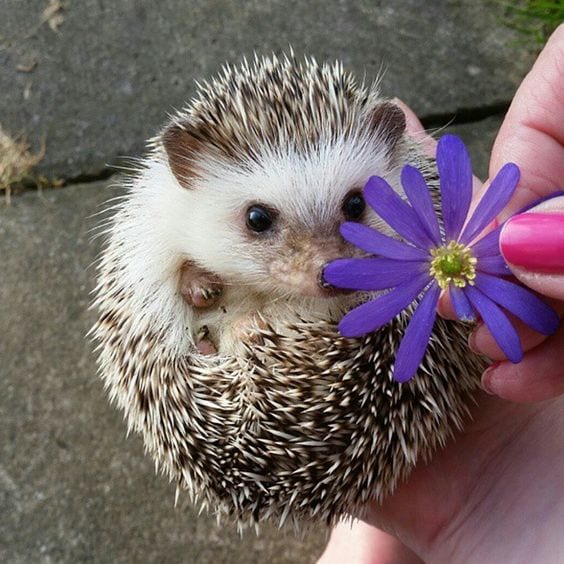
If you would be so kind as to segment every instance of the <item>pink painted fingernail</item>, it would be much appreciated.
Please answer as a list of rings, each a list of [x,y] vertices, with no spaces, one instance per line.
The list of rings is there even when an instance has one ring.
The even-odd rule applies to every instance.
[[[508,221],[502,230],[500,238],[500,245],[503,256],[507,262],[534,272],[547,273],[564,273],[564,214],[558,213],[524,213],[513,217]]]

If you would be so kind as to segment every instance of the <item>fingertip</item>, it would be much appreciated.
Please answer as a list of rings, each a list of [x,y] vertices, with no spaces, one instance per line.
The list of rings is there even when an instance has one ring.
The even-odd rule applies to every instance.
[[[559,300],[564,300],[564,274],[555,274],[536,272],[531,272],[508,261],[507,262],[508,266],[517,279],[529,288],[547,297]]]
[[[409,133],[417,135],[425,134],[425,130],[419,119],[413,110],[399,98],[392,98],[392,103],[399,107],[404,113],[406,118],[406,128]]]
[[[495,361],[501,361],[507,358],[493,337],[485,324],[480,323],[474,330],[469,337],[468,342],[469,348],[475,353],[486,357]],[[527,352],[538,346],[546,340],[547,336],[535,331],[513,316],[510,316],[512,324],[517,330],[523,351]]]
[[[564,196],[557,196],[546,200],[522,213],[514,216],[506,222],[500,233],[500,249],[513,274],[526,285],[544,295],[564,301]]]
[[[456,314],[447,289],[441,293],[437,307],[437,311],[439,315],[445,319],[450,320],[456,320],[457,318]]]
[[[505,400],[520,403],[529,403],[548,400],[558,396],[564,392],[564,387],[561,378],[556,378],[551,374],[547,377],[541,378],[533,371],[518,364],[512,364],[509,360],[492,364],[483,374],[481,380],[481,386],[485,392]]]
[[[536,402],[554,398],[564,393],[564,379],[562,375],[562,367],[564,363],[564,330],[546,340],[540,345],[526,354],[522,362],[518,364],[513,364],[506,360],[492,364],[482,375],[481,382],[483,389],[488,393],[503,399],[520,403]]]
[[[498,395],[497,388],[498,388],[496,379],[494,373],[498,367],[502,362],[496,362],[486,369],[482,375],[481,380],[481,385],[483,390],[490,395]]]

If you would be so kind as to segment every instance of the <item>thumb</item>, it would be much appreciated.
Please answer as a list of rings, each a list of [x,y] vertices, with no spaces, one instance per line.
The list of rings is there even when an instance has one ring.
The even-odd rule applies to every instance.
[[[564,300],[564,196],[559,196],[543,202],[524,213],[515,216],[508,220],[502,230],[500,237],[500,246],[503,255],[514,275],[524,284],[544,295],[562,300]]]
[[[548,41],[533,67],[520,86],[501,127],[493,148],[490,164],[490,178],[494,177],[504,163],[511,162],[517,163],[521,170],[520,184],[511,201],[500,217],[502,221],[536,199],[546,197],[559,187],[563,188],[564,170],[564,24],[561,24]]]
[[[415,113],[408,105],[398,98],[395,98],[391,101],[403,111],[406,121],[406,130],[411,137],[420,144],[420,148],[424,154],[434,159],[435,155],[437,141],[428,134]]]

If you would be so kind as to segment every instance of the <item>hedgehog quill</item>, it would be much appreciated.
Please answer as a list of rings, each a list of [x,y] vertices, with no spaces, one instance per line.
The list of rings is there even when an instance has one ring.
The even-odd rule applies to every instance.
[[[364,253],[341,237],[340,225],[347,220],[389,235],[389,229],[365,202],[362,189],[369,177],[382,177],[396,193],[401,194],[401,172],[406,163],[422,171],[432,199],[441,200],[434,163],[406,133],[403,111],[380,95],[377,85],[360,85],[339,65],[319,65],[314,61],[272,57],[227,67],[218,78],[199,84],[197,96],[153,140],[138,172],[125,182],[126,193],[106,227],[107,240],[99,265],[95,304],[100,316],[92,332],[98,343],[100,373],[111,400],[125,413],[129,429],[142,434],[147,450],[174,483],[215,514],[234,520],[240,526],[271,520],[298,528],[313,522],[334,523],[346,514],[359,514],[369,500],[381,500],[408,476],[418,460],[426,460],[464,424],[484,363],[466,349],[467,325],[436,319],[416,377],[402,385],[393,379],[394,359],[412,313],[410,307],[392,317],[386,325],[362,338],[344,338],[336,327],[343,314],[375,296],[374,292],[343,293],[323,279],[324,268],[335,259],[361,257]]]

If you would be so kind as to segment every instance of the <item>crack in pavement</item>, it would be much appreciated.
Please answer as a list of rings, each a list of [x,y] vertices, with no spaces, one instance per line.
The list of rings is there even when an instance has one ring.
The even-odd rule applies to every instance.
[[[502,115],[506,113],[510,105],[511,101],[502,101],[490,105],[474,108],[459,108],[454,112],[430,114],[419,118],[425,128],[431,128],[444,127],[445,125],[457,125],[475,123],[491,117]]]
[[[453,112],[429,114],[419,118],[425,130],[436,130],[456,125],[477,123],[487,118],[504,115],[509,107],[511,101],[502,101],[490,105],[472,108],[459,108]],[[58,189],[81,184],[90,184],[109,179],[120,174],[126,174],[132,171],[119,166],[105,166],[95,172],[84,172],[57,179],[63,183]],[[28,183],[13,191],[12,197],[37,189],[34,184]],[[118,157],[122,159],[130,160],[130,157]],[[118,160],[114,158],[107,161]],[[52,188],[48,186],[44,189]]]

